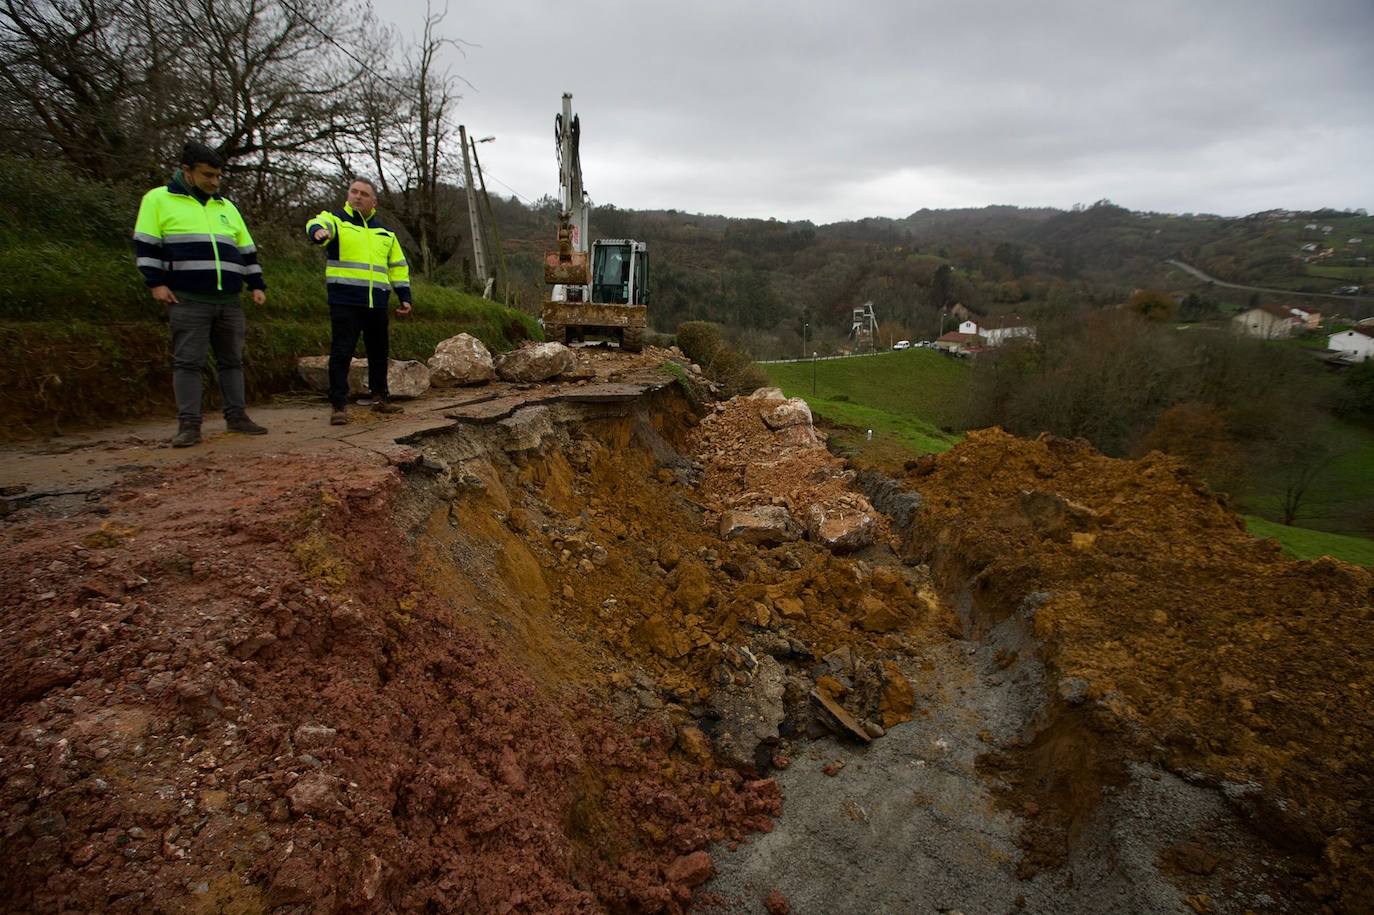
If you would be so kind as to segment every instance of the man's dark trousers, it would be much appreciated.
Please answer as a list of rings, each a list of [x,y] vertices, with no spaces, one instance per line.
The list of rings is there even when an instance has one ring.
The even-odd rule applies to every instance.
[[[228,419],[245,418],[245,387],[242,357],[246,329],[244,311],[236,297],[224,302],[214,302],[198,299],[192,294],[178,292],[178,303],[169,307],[173,361],[173,387],[178,409],[179,423],[200,426],[202,414],[202,375],[208,351],[214,349],[224,416]]]
[[[363,340],[369,367],[369,385],[373,398],[388,399],[387,372],[389,360],[389,336],[388,311],[387,307],[371,308],[363,306],[330,305],[332,336],[329,370],[329,398],[335,410],[343,410],[346,406],[349,392],[348,379],[349,368],[360,334]]]

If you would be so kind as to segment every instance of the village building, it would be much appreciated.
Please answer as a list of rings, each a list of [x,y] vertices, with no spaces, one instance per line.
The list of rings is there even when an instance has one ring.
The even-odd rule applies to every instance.
[[[1232,328],[1238,332],[1263,339],[1289,338],[1302,320],[1293,314],[1293,309],[1272,303],[1267,303],[1241,312],[1232,318]]]
[[[1374,357],[1374,326],[1358,326],[1349,330],[1330,335],[1328,339],[1328,349],[1339,353],[1346,362],[1363,362]]]
[[[1034,327],[1028,324],[1018,315],[987,317],[975,315],[961,322],[957,333],[982,337],[987,346],[995,347],[1017,338],[1021,338],[1034,341],[1035,337]]]
[[[935,348],[956,354],[966,354],[984,348],[986,344],[984,338],[975,333],[967,333],[959,331],[951,331],[938,338],[934,343]]]

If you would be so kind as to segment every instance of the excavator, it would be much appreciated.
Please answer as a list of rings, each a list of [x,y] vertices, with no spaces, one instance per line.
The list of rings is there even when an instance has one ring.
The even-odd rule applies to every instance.
[[[545,282],[553,286],[550,296],[542,305],[542,321],[546,340],[563,343],[585,340],[589,336],[616,340],[623,351],[640,352],[647,323],[648,288],[648,262],[647,243],[630,239],[597,239],[588,248],[587,237],[591,203],[583,187],[579,150],[580,119],[572,113],[572,94],[562,94],[562,113],[555,118],[555,136],[560,172],[560,210],[556,250],[545,254]]]

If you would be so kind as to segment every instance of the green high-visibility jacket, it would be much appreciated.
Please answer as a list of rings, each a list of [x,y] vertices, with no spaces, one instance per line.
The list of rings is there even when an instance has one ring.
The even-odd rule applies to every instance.
[[[306,223],[306,235],[313,241],[315,232],[322,227],[329,230],[330,238],[322,243],[327,255],[326,276],[329,304],[377,308],[386,308],[393,288],[403,303],[411,302],[411,295],[408,266],[398,238],[393,230],[375,218],[375,211],[362,215],[346,203],[341,209],[323,211]]]
[[[136,263],[148,287],[169,286],[172,290],[193,293],[238,293],[245,284],[250,288],[261,290],[266,288],[255,245],[241,215],[232,202],[217,194],[209,197],[191,192],[174,179],[167,185],[150,190],[143,196],[133,233]]]

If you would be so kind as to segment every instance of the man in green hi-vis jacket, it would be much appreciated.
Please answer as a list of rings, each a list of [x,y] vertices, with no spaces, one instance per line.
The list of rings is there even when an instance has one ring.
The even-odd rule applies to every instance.
[[[242,356],[246,325],[240,297],[244,284],[250,289],[255,306],[266,303],[265,283],[253,241],[237,208],[218,192],[224,160],[218,153],[201,143],[187,142],[182,150],[181,165],[167,185],[152,189],[142,198],[134,233],[136,263],[154,299],[168,308],[173,356],[173,386],[178,408],[178,430],[170,444],[183,448],[201,442],[202,392],[201,376],[208,350],[213,348],[227,429],[257,436],[268,431],[247,417]]]
[[[339,209],[323,211],[306,224],[307,237],[327,250],[326,280],[332,331],[328,395],[332,405],[330,424],[347,424],[348,371],[360,334],[363,338],[368,361],[369,384],[375,412],[396,413],[403,409],[390,401],[387,377],[389,358],[389,298],[394,288],[401,303],[396,310],[398,317],[410,314],[412,305],[408,266],[396,233],[376,218],[377,195],[374,184],[367,178],[356,178],[349,184],[346,204]]]

